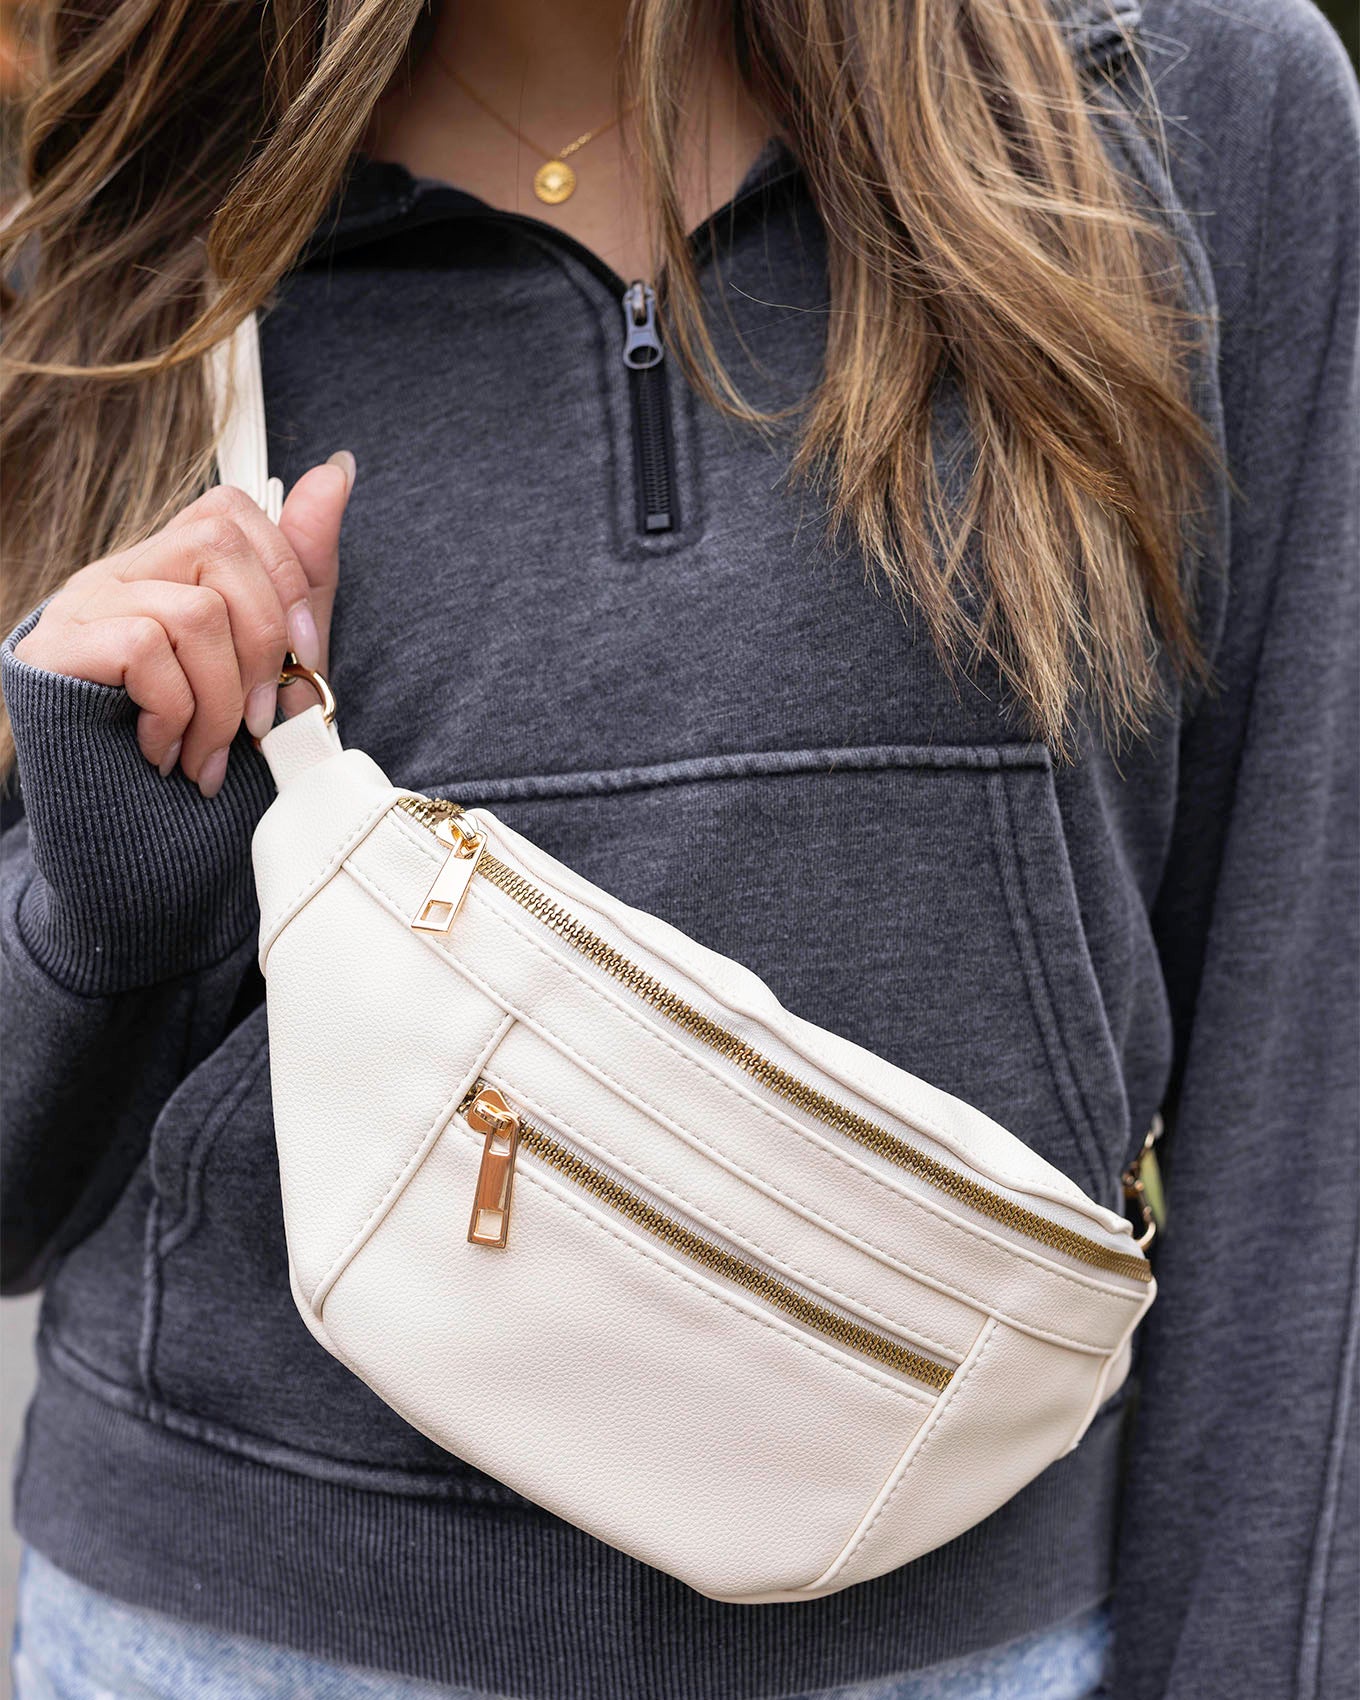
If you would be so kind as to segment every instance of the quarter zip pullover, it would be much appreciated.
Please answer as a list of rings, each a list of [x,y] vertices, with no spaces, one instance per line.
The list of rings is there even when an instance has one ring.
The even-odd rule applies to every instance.
[[[7,986],[4,1257],[11,1287],[46,1283],[39,1384],[17,1482],[23,1536],[77,1579],[135,1604],[345,1661],[531,1700],[760,1700],[935,1664],[1057,1623],[1114,1595],[1116,1700],[1298,1700],[1346,1692],[1354,1667],[1353,1374],[1357,1190],[1354,988],[1357,131],[1352,73],[1303,0],[1150,0],[1141,50],[1171,121],[1173,176],[1132,120],[1110,133],[1181,236],[1190,302],[1210,329],[1196,399],[1242,495],[1211,490],[1188,562],[1215,688],[1170,699],[1148,737],[1113,755],[1091,734],[1057,764],[1013,716],[995,677],[953,678],[914,625],[827,540],[816,493],[790,483],[793,436],[742,431],[691,394],[643,292],[555,232],[389,166],[364,166],[267,314],[262,338],[273,469],[287,481],[343,445],[361,469],[346,519],[331,668],[345,735],[407,787],[484,804],[581,873],[758,971],[788,1007],[973,1102],[1108,1203],[1155,1110],[1164,1109],[1171,1227],[1156,1252],[1159,1287],[1130,1394],[1101,1411],[1082,1445],[981,1526],[901,1571],[825,1600],[762,1609],[717,1605],[556,1521],[416,1434],[308,1337],[288,1295],[248,845],[269,781],[244,737],[214,802],[142,762],[126,695],[3,660],[26,818],[6,835],[0,927]],[[772,149],[698,254],[718,350],[753,403],[775,409],[806,399],[820,372],[828,302],[825,236],[794,162]],[[1115,28],[1092,7],[1063,13],[1081,60],[1137,103]],[[942,394],[941,439],[968,423]]]

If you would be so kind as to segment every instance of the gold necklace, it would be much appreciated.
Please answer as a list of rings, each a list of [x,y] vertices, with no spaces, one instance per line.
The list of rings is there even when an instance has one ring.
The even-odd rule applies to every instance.
[[[595,139],[623,120],[634,109],[631,104],[605,123],[580,135],[554,154],[539,146],[493,108],[456,72],[436,54],[432,53],[438,65],[461,90],[494,121],[545,160],[534,174],[533,187],[536,198],[548,205],[559,205],[571,197],[577,185],[577,173],[566,161]]]

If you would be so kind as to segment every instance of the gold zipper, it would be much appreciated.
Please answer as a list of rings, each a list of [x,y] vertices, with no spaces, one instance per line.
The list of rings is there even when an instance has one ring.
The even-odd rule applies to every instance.
[[[828,1307],[669,1214],[525,1118],[497,1090],[478,1081],[459,1106],[471,1127],[486,1134],[468,1237],[470,1243],[501,1248],[507,1246],[515,1163],[520,1152],[527,1152],[667,1248],[852,1351],[940,1391],[949,1384],[953,1368],[929,1358],[887,1335],[881,1334]]]
[[[1146,1282],[1152,1279],[1151,1267],[1141,1254],[1119,1252],[1021,1205],[915,1147],[861,1113],[841,1103],[761,1053],[748,1042],[696,1008],[596,934],[533,883],[486,848],[481,836],[461,824],[462,806],[443,799],[403,795],[397,805],[448,845],[442,826],[459,836],[464,849],[451,851],[417,916],[425,913],[445,877],[449,859],[468,854],[466,846],[476,843],[476,854],[458,901],[475,871],[589,961],[667,1019],[775,1095],[842,1135],[1008,1230],[1097,1269]],[[456,912],[456,904],[441,923],[423,930],[448,931]]]

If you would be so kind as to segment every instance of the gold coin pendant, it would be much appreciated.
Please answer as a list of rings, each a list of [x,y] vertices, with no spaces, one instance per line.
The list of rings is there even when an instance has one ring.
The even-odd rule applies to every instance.
[[[551,159],[541,166],[535,174],[533,181],[534,192],[539,200],[550,205],[556,205],[566,201],[575,190],[577,179],[575,172],[566,162],[559,159]]]

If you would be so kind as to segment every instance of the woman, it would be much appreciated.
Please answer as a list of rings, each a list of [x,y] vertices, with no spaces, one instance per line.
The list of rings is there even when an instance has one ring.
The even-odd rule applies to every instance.
[[[21,1693],[620,1696],[929,1695],[1341,1695],[1354,1668],[1353,1364],[1357,1173],[1353,1106],[1356,102],[1349,68],[1306,0],[1033,6],[1026,0],[637,0],[452,0],[427,17],[416,0],[213,7],[109,0],[47,11],[51,71],[28,119],[29,203],[13,222],[6,487],[12,633],[3,657],[24,814],[6,837],[6,1280],[47,1293],[16,1511],[28,1547],[16,1665]],[[272,724],[285,648],[331,673],[347,733],[402,784],[487,802],[569,865],[759,971],[790,1007],[979,1105],[1104,1200],[1160,1107],[1172,1210],[1135,1380],[1068,1457],[968,1536],[883,1579],[803,1606],[719,1606],[552,1519],[418,1436],[308,1338],[288,1295],[248,847],[271,787],[250,739]],[[260,304],[272,464],[290,490],[278,523],[214,479],[202,355]]]

